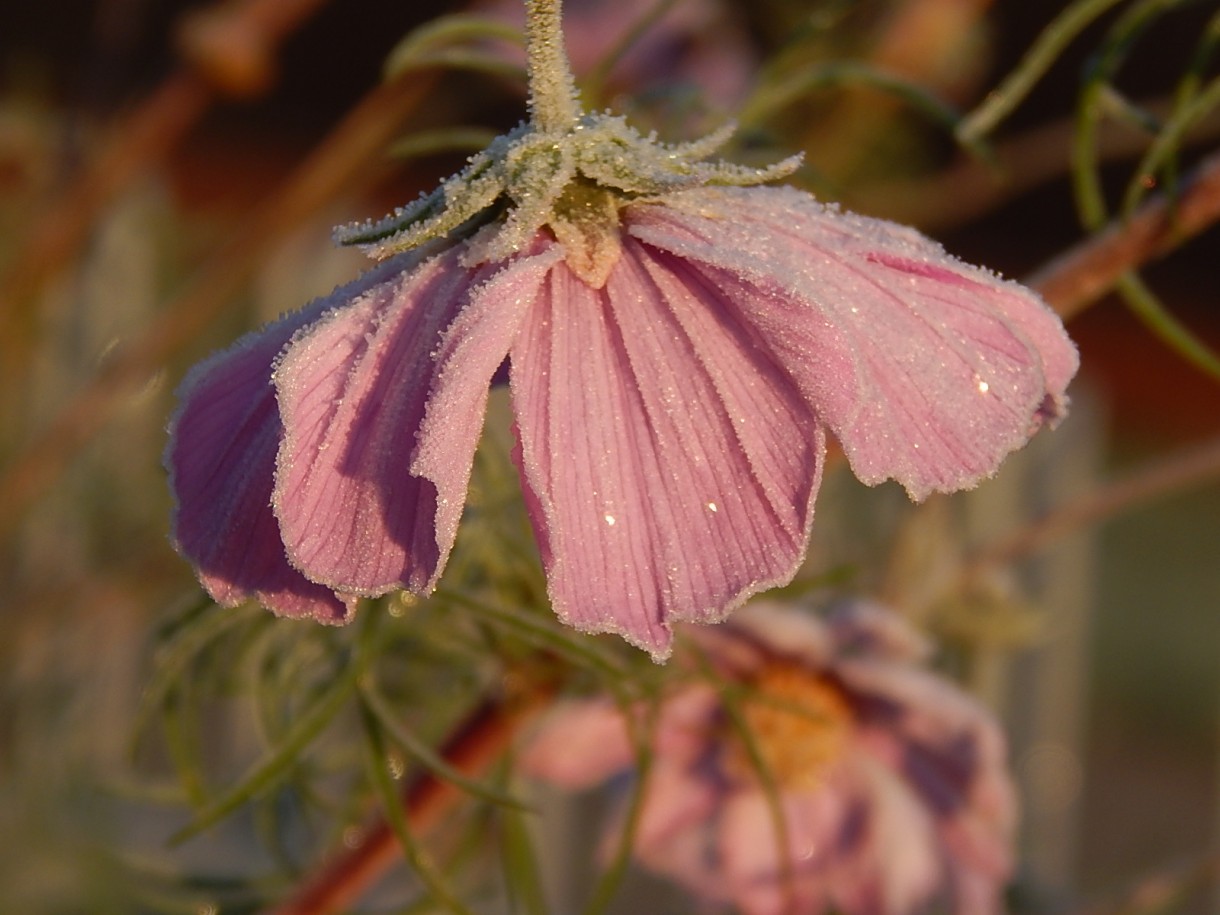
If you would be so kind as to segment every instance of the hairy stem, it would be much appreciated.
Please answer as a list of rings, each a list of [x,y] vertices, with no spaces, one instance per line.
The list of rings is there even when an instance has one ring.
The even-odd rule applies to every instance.
[[[545,132],[564,132],[574,124],[580,115],[576,89],[564,47],[562,29],[561,0],[526,0],[527,19],[526,32],[527,69],[529,88],[529,107],[531,120],[536,127]]]

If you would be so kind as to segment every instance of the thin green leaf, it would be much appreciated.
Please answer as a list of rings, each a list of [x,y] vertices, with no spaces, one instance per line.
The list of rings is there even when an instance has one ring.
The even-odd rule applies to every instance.
[[[383,733],[375,715],[366,702],[360,702],[366,738],[366,762],[370,781],[379,798],[387,821],[399,842],[406,862],[421,881],[436,903],[447,911],[464,915],[474,915],[473,911],[466,906],[448,886],[414,836],[404,813],[401,798],[386,764],[387,755]]]
[[[741,121],[747,124],[758,123],[798,100],[816,91],[847,86],[867,86],[892,94],[955,136],[961,115],[943,100],[925,88],[904,77],[856,62],[833,62],[814,65],[773,83],[762,85],[745,105],[741,114]]]
[[[632,713],[632,705],[620,703],[635,753],[637,775],[624,819],[623,830],[616,844],[615,854],[606,867],[583,911],[583,915],[601,915],[614,900],[626,874],[634,848],[636,834],[645,803],[647,783],[653,760],[653,740],[660,707],[660,700],[648,704],[647,713],[643,718]]]
[[[776,848],[782,850],[790,849],[787,819],[784,809],[779,785],[757,742],[742,709],[740,693],[720,680],[705,657],[703,661],[705,671],[719,691],[734,734],[741,742],[751,767],[758,778],[764,794],[775,835]],[[781,851],[778,858],[780,880],[790,896],[794,878],[791,855]]]
[[[402,70],[431,68],[470,71],[499,77],[523,84],[526,82],[526,71],[522,67],[507,61],[487,52],[456,48],[430,51],[417,54],[411,61],[410,66]]]
[[[191,617],[190,621],[176,630],[170,641],[158,648],[154,658],[154,670],[150,681],[144,690],[133,733],[138,736],[144,732],[151,717],[165,703],[170,692],[182,679],[191,663],[209,646],[230,630],[255,618],[246,608],[222,608],[209,601],[210,610]]]
[[[1082,223],[1087,229],[1096,230],[1106,223],[1108,213],[1101,181],[1098,132],[1102,118],[1108,108],[1112,110],[1117,95],[1112,88],[1111,81],[1127,58],[1131,49],[1147,29],[1163,12],[1179,4],[1180,0],[1145,0],[1127,9],[1108,31],[1106,39],[1087,71],[1078,102],[1077,121],[1072,146],[1072,184],[1077,207]]]
[[[478,780],[468,777],[447,762],[429,746],[401,725],[395,713],[386,700],[372,685],[366,684],[359,689],[362,699],[388,737],[403,750],[437,778],[452,783],[468,793],[495,805],[518,810],[530,810],[529,804],[509,794],[498,790]]]
[[[281,743],[259,762],[228,792],[201,812],[191,823],[173,835],[170,844],[178,844],[212,826],[236,810],[249,800],[275,784],[295,764],[301,753],[333,720],[355,689],[356,684],[363,671],[361,663],[351,663],[286,732]]]
[[[162,705],[162,730],[166,747],[173,765],[177,779],[190,805],[198,809],[206,804],[207,794],[206,782],[200,765],[201,753],[196,729],[189,725],[194,716],[188,716],[186,709],[190,699],[183,688],[171,690]]]
[[[538,858],[525,816],[520,811],[505,810],[500,813],[501,833],[502,863],[511,906],[514,911],[519,906],[529,915],[548,915],[549,910],[543,889]]]
[[[494,606],[456,591],[437,591],[436,598],[452,602],[489,620],[508,626],[534,644],[547,648],[584,666],[591,667],[612,678],[622,676],[625,672],[622,665],[591,645],[586,637],[578,638],[559,631],[529,614]]]
[[[388,80],[396,77],[407,70],[418,68],[428,56],[447,45],[463,42],[492,39],[521,44],[523,40],[520,30],[494,18],[464,14],[455,14],[436,18],[413,30],[392,48],[383,66],[383,77]]]
[[[402,159],[414,159],[438,154],[470,151],[476,152],[486,147],[496,136],[495,132],[484,128],[472,127],[452,127],[429,131],[419,131],[394,143],[390,148],[389,153],[392,157]]]
[[[1201,120],[1220,104],[1220,76],[1210,82],[1204,89],[1186,103],[1176,108],[1167,120],[1155,140],[1140,161],[1124,196],[1122,209],[1127,216],[1134,212],[1146,195],[1151,185],[1148,179],[1153,178],[1171,165],[1187,133]]]
[[[976,109],[965,116],[957,126],[958,140],[969,147],[990,133],[1019,106],[1032,89],[1058,59],[1063,50],[1090,24],[1123,0],[1077,0],[1070,4],[1043,30],[1016,67]]]
[[[1152,333],[1191,364],[1216,380],[1220,381],[1220,357],[1168,311],[1153,292],[1134,274],[1128,274],[1119,280],[1117,288],[1131,310]]]

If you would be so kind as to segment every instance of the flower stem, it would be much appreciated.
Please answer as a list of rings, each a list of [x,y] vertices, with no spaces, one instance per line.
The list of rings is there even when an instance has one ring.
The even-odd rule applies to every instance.
[[[334,915],[353,906],[402,856],[398,838],[383,814],[364,829],[359,841],[336,854],[277,907],[265,911],[263,915]],[[541,688],[510,701],[488,699],[475,709],[456,730],[442,751],[445,762],[466,777],[478,777],[503,755],[515,737],[550,702],[551,690]],[[403,814],[414,833],[423,834],[434,828],[467,796],[462,788],[425,770],[408,785],[402,796]]]
[[[572,126],[580,115],[577,94],[563,42],[561,11],[562,0],[525,0],[527,21],[526,29],[527,72],[529,87],[529,106],[531,122],[540,130],[546,132],[565,132]]]

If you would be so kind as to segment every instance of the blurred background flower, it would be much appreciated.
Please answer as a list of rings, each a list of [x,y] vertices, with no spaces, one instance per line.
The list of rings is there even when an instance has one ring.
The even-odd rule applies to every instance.
[[[784,912],[902,915],[934,909],[974,915],[1001,911],[1002,892],[1012,872],[1016,803],[999,726],[977,702],[919,665],[927,648],[901,618],[876,605],[842,604],[822,621],[799,610],[759,601],[744,608],[721,626],[689,632],[695,658],[679,656],[677,662],[695,666],[690,682],[661,697],[657,709],[619,708],[607,700],[571,701],[550,715],[523,755],[524,771],[569,789],[585,789],[629,771],[643,757],[642,797],[627,840],[643,864],[682,882],[694,895],[735,903],[748,915]]]

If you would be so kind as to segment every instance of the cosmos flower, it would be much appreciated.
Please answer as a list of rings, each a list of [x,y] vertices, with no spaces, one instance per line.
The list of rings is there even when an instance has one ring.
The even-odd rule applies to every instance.
[[[1002,735],[992,718],[967,695],[918,664],[927,648],[902,620],[878,606],[859,603],[842,607],[823,622],[807,614],[766,604],[750,605],[721,627],[692,634],[717,678],[690,679],[662,700],[650,733],[651,757],[631,850],[642,864],[677,881],[701,897],[737,905],[747,915],[811,915],[831,911],[847,915],[910,915],[932,909],[964,915],[988,915],[1001,911],[1000,893],[1011,873],[1015,804]],[[607,699],[570,701],[555,710],[523,754],[525,771],[568,789],[586,789],[632,769],[636,760],[625,714]]]
[[[437,584],[454,541],[492,380],[507,362],[519,446],[515,455],[556,614],[585,632],[615,632],[663,659],[675,620],[718,621],[756,592],[791,580],[806,550],[828,430],[838,438],[857,476],[869,484],[895,478],[916,498],[977,484],[1042,424],[1059,418],[1078,358],[1057,317],[1029,290],[954,259],[921,234],[890,223],[842,213],[793,188],[758,186],[794,170],[796,158],[759,171],[707,160],[729,133],[671,147],[638,135],[621,118],[580,113],[558,42],[557,4],[531,0],[531,120],[499,139],[435,191],[378,222],[340,229],[339,241],[361,245],[381,262],[365,276],[250,336],[193,370],[182,386],[165,458],[177,503],[171,537],[215,600],[228,605],[253,597],[280,614],[342,623],[360,598],[403,588],[424,594]]]

